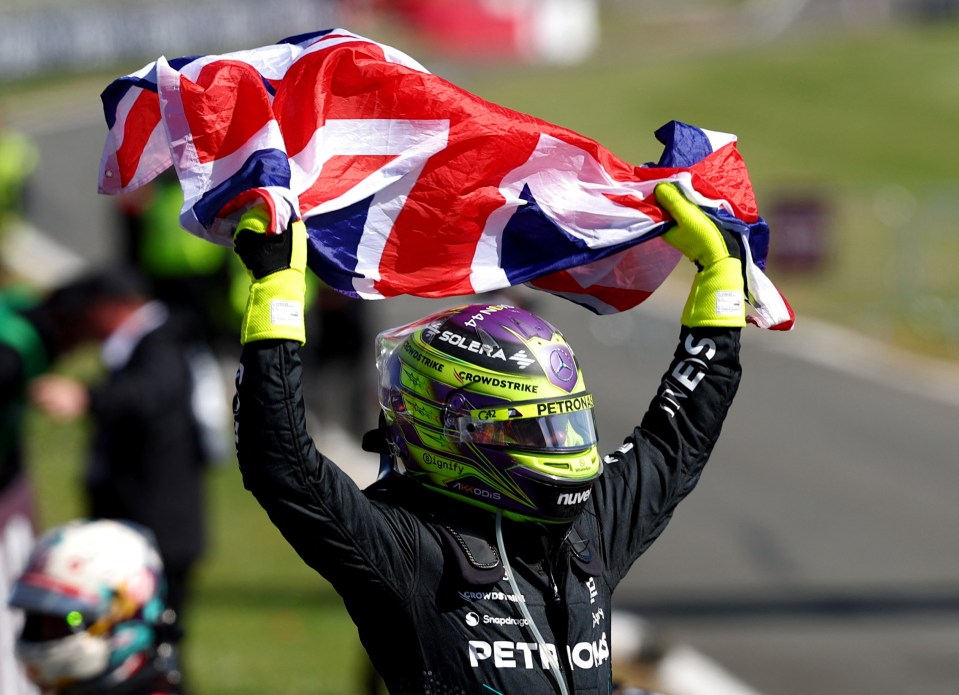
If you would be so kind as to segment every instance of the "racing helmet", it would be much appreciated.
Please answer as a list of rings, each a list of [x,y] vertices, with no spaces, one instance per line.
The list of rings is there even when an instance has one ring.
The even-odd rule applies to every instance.
[[[394,470],[430,489],[519,521],[559,523],[572,521],[588,502],[593,483],[602,474],[592,401],[572,349],[554,326],[525,309],[502,304],[488,305],[473,304],[446,310],[377,335],[376,343],[379,394]]]
[[[42,688],[63,692],[97,684],[93,691],[106,693],[130,679],[148,663],[149,655],[155,644],[156,628],[164,611],[162,563],[149,531],[129,523],[107,520],[75,520],[49,530],[38,539],[23,572],[15,582],[8,603],[25,611],[23,627],[16,644],[16,652],[30,680]]]

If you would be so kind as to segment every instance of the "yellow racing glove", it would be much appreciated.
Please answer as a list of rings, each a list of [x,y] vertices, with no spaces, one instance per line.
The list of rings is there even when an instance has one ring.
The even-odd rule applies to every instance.
[[[306,228],[301,220],[293,221],[284,233],[266,234],[270,218],[264,207],[254,207],[243,215],[234,234],[234,250],[249,272],[251,279],[250,291],[241,327],[240,344],[267,339],[285,339],[305,343],[304,303],[306,288]]]
[[[659,184],[655,189],[656,201],[672,216],[676,224],[663,235],[664,239],[697,265],[698,270],[682,314],[682,324],[691,327],[741,327],[746,325],[745,296],[745,284],[740,243],[735,234],[721,229],[697,206],[687,200],[674,184]]]

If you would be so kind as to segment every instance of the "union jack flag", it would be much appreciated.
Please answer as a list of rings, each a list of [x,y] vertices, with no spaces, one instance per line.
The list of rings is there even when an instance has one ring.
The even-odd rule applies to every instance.
[[[271,213],[271,231],[281,232],[292,219],[303,218],[309,235],[308,265],[325,283],[348,295],[370,299],[408,294],[425,297],[468,295],[525,283],[581,303],[600,314],[633,308],[655,291],[680,259],[677,251],[659,238],[672,222],[651,195],[658,182],[673,181],[715,220],[744,235],[752,322],[767,328],[789,329],[793,322],[792,310],[764,274],[769,228],[758,213],[747,170],[737,150],[735,136],[671,122],[655,133],[665,149],[658,163],[638,166],[626,163],[593,140],[572,131],[489,102],[433,74],[404,53],[340,28],[291,37],[271,46],[225,54],[156,61],[110,84],[101,94],[108,131],[100,168],[99,191],[110,195],[134,190],[173,165],[185,194],[180,223],[187,231],[228,246],[238,219],[253,204],[265,204]]]

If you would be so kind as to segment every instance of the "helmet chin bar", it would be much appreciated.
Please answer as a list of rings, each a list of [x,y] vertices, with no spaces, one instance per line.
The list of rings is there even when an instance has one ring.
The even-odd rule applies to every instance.
[[[544,474],[528,466],[514,464],[504,475],[506,480],[492,484],[476,474],[458,479],[449,479],[440,484],[420,474],[413,475],[424,486],[454,499],[491,512],[499,512],[512,521],[552,524],[568,524],[576,519],[589,502],[594,482],[602,472],[602,461],[598,473],[585,478],[575,479]],[[479,457],[488,458],[507,455],[505,451],[473,447]],[[587,454],[599,458],[595,446]],[[511,488],[514,494],[506,493]],[[542,461],[546,457],[535,457]]]
[[[66,686],[80,681],[89,680],[105,672],[109,665],[111,650],[107,639],[84,632],[59,639],[42,642],[32,642],[18,641],[16,648],[17,657],[24,663],[29,678],[38,685],[45,688]]]

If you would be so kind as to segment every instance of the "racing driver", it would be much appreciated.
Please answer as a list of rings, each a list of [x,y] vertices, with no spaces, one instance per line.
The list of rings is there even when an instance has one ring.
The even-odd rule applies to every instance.
[[[506,305],[472,305],[444,311],[377,336],[380,425],[363,440],[365,449],[378,451],[386,465],[378,480],[364,490],[317,449],[307,432],[299,350],[305,339],[302,315],[306,258],[306,228],[297,220],[282,234],[265,234],[268,221],[264,208],[250,208],[239,222],[233,246],[253,278],[241,332],[242,350],[235,405],[238,459],[245,484],[306,563],[327,579],[341,596],[373,664],[392,694],[609,694],[612,690],[610,623],[612,592],[631,566],[664,529],[675,508],[697,483],[738,387],[740,330],[745,324],[745,298],[741,246],[671,184],[659,184],[654,194],[675,223],[663,237],[695,263],[698,269],[683,314],[677,350],[646,413],[618,449],[602,458],[598,452],[591,395],[571,347],[553,326],[526,310]]]

